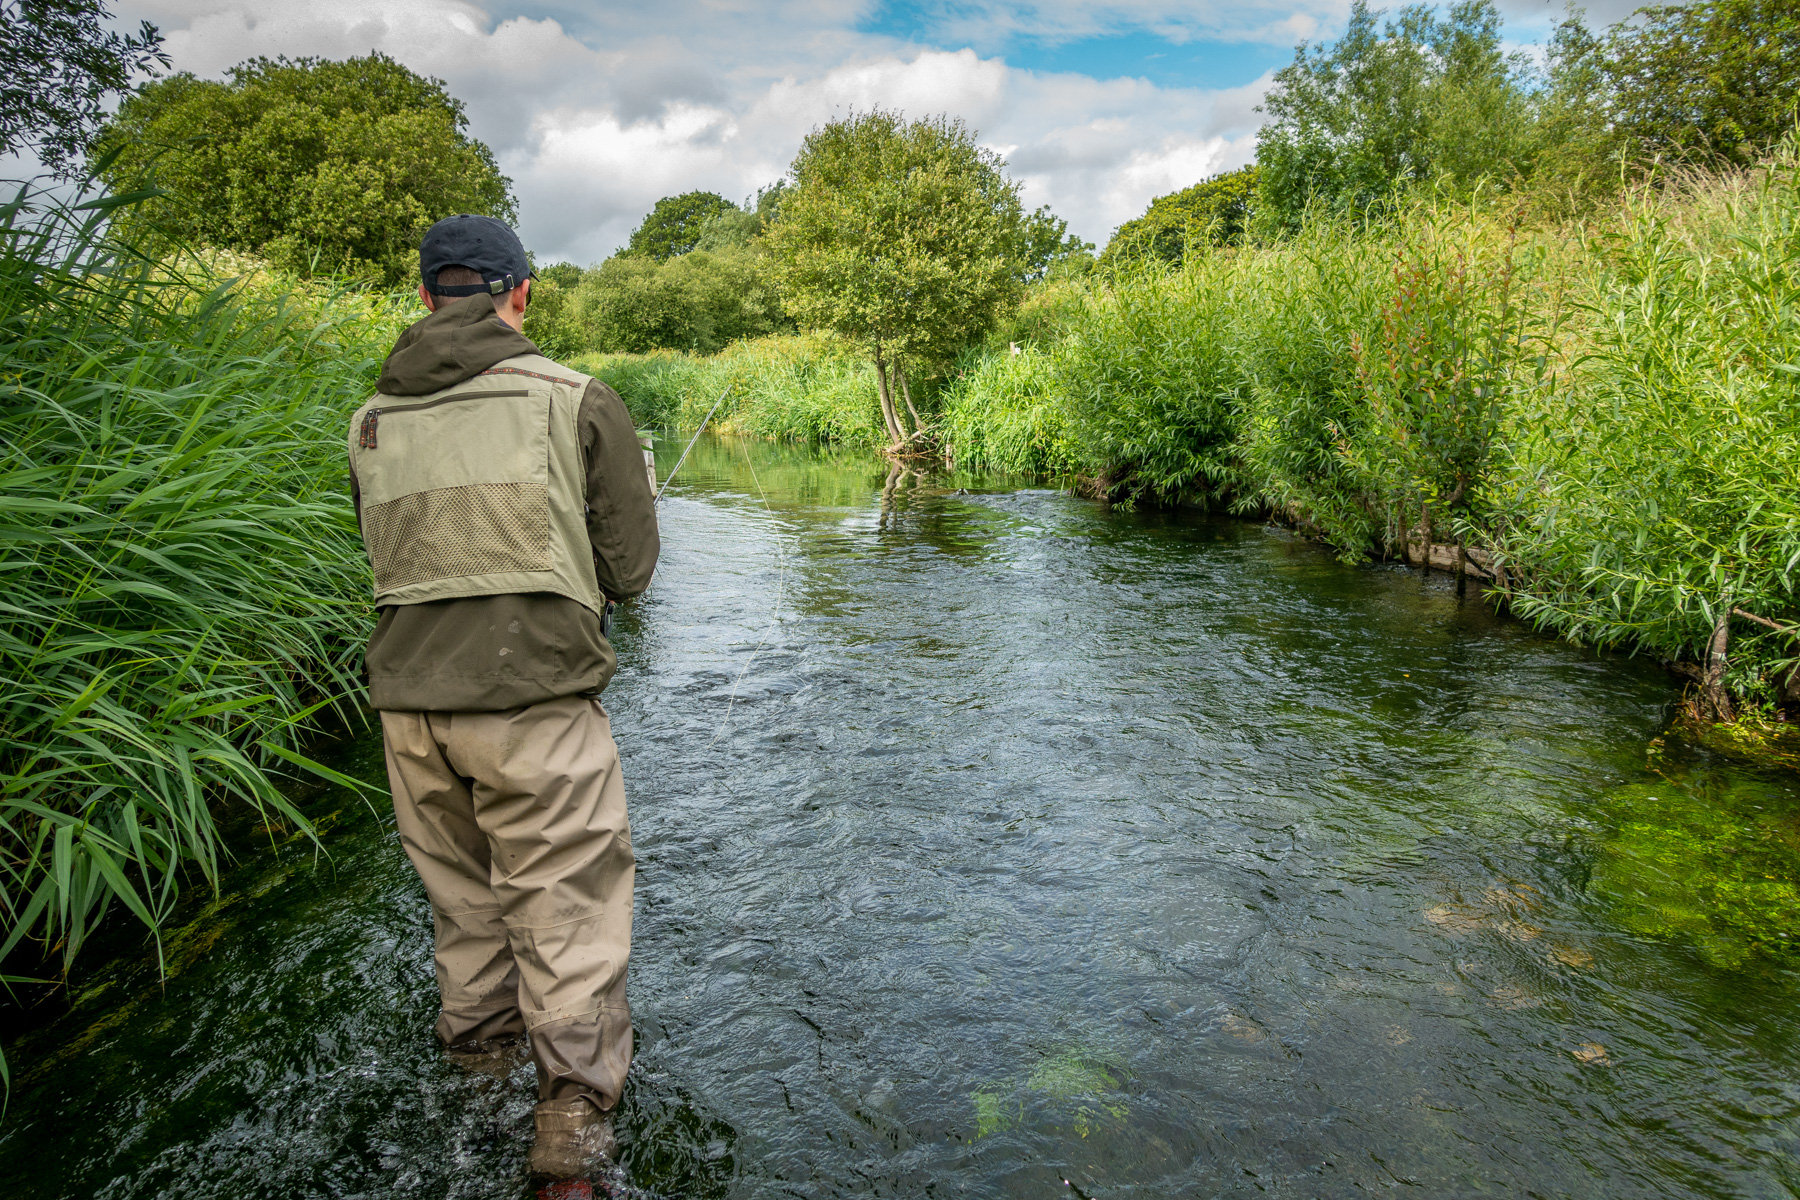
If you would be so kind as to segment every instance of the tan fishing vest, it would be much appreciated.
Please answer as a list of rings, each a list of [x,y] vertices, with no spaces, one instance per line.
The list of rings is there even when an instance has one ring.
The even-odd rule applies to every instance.
[[[399,605],[462,597],[545,591],[570,597],[599,614],[604,603],[597,586],[585,520],[585,472],[577,425],[579,405],[590,379],[539,355],[511,357],[463,382],[429,395],[398,397],[379,394],[357,410],[351,421],[347,445],[361,494],[361,523],[378,605]]]

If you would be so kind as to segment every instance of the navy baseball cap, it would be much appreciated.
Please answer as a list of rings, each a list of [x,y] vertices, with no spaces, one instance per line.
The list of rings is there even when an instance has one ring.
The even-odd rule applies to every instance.
[[[463,214],[438,220],[426,233],[420,247],[420,272],[423,285],[432,293],[455,297],[487,293],[497,295],[508,292],[533,275],[525,249],[514,231],[501,221],[488,216]],[[437,285],[437,274],[443,267],[463,266],[481,273],[483,284]]]

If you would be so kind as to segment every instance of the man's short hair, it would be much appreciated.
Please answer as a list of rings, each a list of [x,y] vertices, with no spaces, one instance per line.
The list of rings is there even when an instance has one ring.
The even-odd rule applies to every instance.
[[[449,265],[441,268],[436,273],[435,282],[440,287],[480,285],[485,283],[481,273],[475,269],[464,265]],[[439,291],[433,289],[434,295],[444,295]]]

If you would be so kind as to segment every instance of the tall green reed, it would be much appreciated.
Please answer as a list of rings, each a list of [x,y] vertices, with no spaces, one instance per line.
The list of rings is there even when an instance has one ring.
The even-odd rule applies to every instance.
[[[1061,400],[1054,354],[1028,344],[1015,353],[1009,348],[997,353],[985,349],[971,358],[943,393],[942,435],[947,451],[957,465],[1056,476],[1072,476],[1093,472],[1095,465],[1071,429],[1068,408]]]
[[[1700,655],[1723,614],[1734,608],[1781,620],[1795,610],[1794,571],[1800,564],[1800,250],[1800,174],[1791,155],[1757,175],[1723,180],[1690,179],[1677,188],[1633,194],[1618,221],[1581,239],[1581,279],[1562,353],[1570,362],[1552,390],[1525,393],[1508,439],[1510,465],[1490,531],[1497,547],[1526,573],[1514,601],[1518,611],[1581,640],[1605,644],[1628,641],[1669,657]],[[1733,690],[1751,699],[1770,700],[1793,650],[1791,637],[1740,620],[1735,626]]]
[[[115,903],[155,930],[190,883],[216,886],[223,850],[217,814],[238,803],[311,832],[280,785],[301,772],[353,784],[303,752],[324,710],[355,723],[356,658],[371,615],[358,534],[345,488],[343,422],[366,393],[405,309],[379,298],[219,279],[195,261],[153,262],[109,236],[108,210],[130,197],[58,204],[23,190],[0,210],[0,562],[7,586],[0,607],[0,958],[31,942],[68,965]]]

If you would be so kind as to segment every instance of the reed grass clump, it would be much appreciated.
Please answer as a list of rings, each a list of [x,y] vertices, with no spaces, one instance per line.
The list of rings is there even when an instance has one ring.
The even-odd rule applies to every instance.
[[[720,431],[787,440],[819,440],[859,446],[885,445],[875,378],[869,366],[826,334],[772,336],[739,342],[712,356],[703,357],[674,352],[627,355],[593,354],[572,359],[571,365],[608,383],[618,391],[641,425],[670,428],[695,428],[728,387],[731,392],[714,420]]]
[[[1800,556],[1800,180],[1791,159],[1774,170],[1722,180],[1690,180],[1662,195],[1637,194],[1613,225],[1584,235],[1565,329],[1553,348],[1565,365],[1545,388],[1519,388],[1513,405],[1508,466],[1492,491],[1494,516],[1483,532],[1522,573],[1514,602],[1520,612],[1581,640],[1604,644],[1628,641],[1667,657],[1704,658],[1707,640],[1734,608],[1789,623]],[[1773,669],[1794,654],[1792,637],[1740,618],[1729,623],[1731,686],[1740,698],[1767,704],[1787,677]]]
[[[202,261],[151,262],[107,235],[107,200],[74,207],[49,206],[23,192],[0,210],[0,546],[7,586],[0,612],[0,911],[6,931],[0,958],[33,941],[67,965],[115,902],[154,930],[190,883],[215,884],[223,852],[217,814],[234,803],[309,829],[280,788],[284,776],[303,771],[347,782],[303,753],[323,708],[355,721],[356,661],[371,616],[360,542],[346,487],[343,440],[346,416],[369,392],[386,347],[411,314],[403,302],[322,287],[287,286],[263,272],[226,280]]]
[[[1093,470],[1094,462],[1069,426],[1068,407],[1059,401],[1057,366],[1053,353],[1028,344],[1017,351],[979,352],[944,390],[941,435],[956,465],[981,469],[996,469],[1055,477],[1077,476]]]

